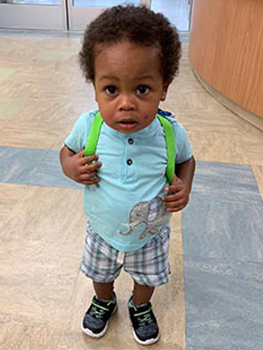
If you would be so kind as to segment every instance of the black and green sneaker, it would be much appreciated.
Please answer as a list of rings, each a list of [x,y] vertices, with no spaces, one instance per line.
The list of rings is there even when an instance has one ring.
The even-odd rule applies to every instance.
[[[152,309],[152,306],[150,302],[139,306],[134,305],[133,301],[131,296],[128,304],[130,317],[132,324],[133,328],[133,332],[135,340],[142,345],[149,345],[154,343],[158,341],[159,337],[159,331],[157,321]]]
[[[84,317],[81,328],[84,333],[89,336],[98,338],[103,336],[106,332],[108,324],[108,321],[113,313],[116,311],[117,307],[116,295],[114,294],[113,300],[108,301],[104,301],[100,300],[95,296],[93,298],[91,304]]]

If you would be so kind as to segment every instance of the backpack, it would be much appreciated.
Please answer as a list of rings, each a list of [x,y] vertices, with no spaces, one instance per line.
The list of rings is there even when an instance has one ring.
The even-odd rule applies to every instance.
[[[159,110],[157,116],[163,128],[165,136],[167,152],[167,160],[166,175],[170,184],[172,182],[175,172],[175,144],[176,140],[175,139],[174,130],[172,124],[163,116],[160,114],[167,115],[167,113]],[[97,112],[92,123],[90,133],[86,144],[84,156],[90,156],[96,154],[96,149],[101,127],[103,122],[100,112]]]

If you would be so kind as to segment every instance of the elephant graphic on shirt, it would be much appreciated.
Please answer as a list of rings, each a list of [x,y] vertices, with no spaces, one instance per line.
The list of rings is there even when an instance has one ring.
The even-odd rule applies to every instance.
[[[158,197],[154,197],[151,201],[146,201],[140,202],[134,206],[131,210],[129,220],[129,231],[125,232],[120,231],[119,233],[123,235],[128,235],[132,234],[137,227],[142,224],[146,226],[140,236],[140,240],[144,239],[148,233],[152,235],[156,234],[162,226],[164,226],[169,221],[171,214],[168,213],[165,206],[163,204],[162,198]]]

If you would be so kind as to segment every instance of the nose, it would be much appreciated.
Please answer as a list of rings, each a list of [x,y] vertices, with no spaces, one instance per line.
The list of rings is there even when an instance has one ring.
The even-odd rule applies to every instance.
[[[119,109],[120,111],[124,111],[135,110],[136,106],[134,96],[133,98],[132,94],[121,94],[119,97]]]

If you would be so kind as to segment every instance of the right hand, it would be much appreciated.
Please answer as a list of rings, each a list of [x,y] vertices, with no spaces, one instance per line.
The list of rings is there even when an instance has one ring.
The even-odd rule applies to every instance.
[[[101,167],[102,163],[98,161],[98,156],[96,155],[86,157],[84,156],[85,150],[84,150],[79,153],[73,155],[67,158],[67,162],[65,171],[66,175],[75,181],[84,185],[92,185],[97,184],[100,180],[97,174],[97,170]]]

